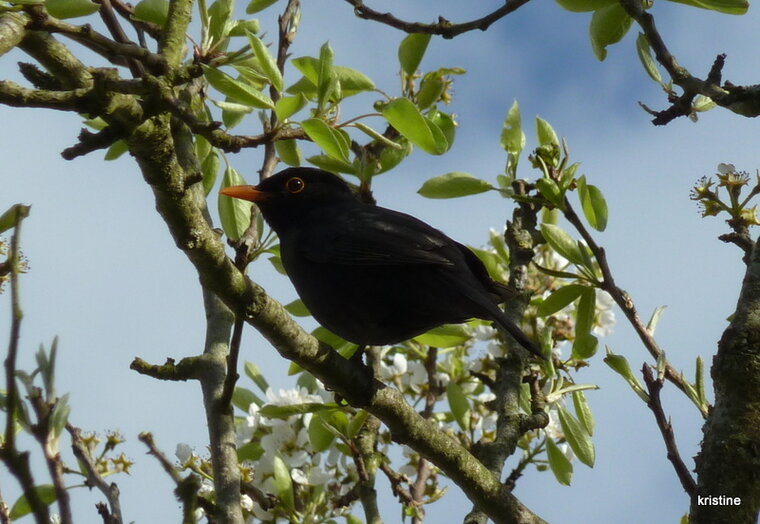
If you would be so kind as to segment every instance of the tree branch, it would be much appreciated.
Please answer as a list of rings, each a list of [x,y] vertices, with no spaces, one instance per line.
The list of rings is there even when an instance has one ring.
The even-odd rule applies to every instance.
[[[202,191],[187,185],[188,173],[179,166],[177,159],[172,153],[174,143],[164,119],[155,118],[137,127],[127,140],[146,180],[153,189],[158,210],[166,222],[179,248],[186,254],[197,270],[204,289],[212,291],[237,315],[241,315],[261,332],[282,356],[302,366],[355,406],[365,407],[389,427],[395,440],[408,444],[443,470],[481,508],[497,522],[535,522],[541,521],[501,485],[500,480],[465,449],[431,422],[423,419],[404,399],[401,393],[372,379],[359,363],[348,361],[301,329],[278,302],[269,297],[261,287],[247,279],[226,255],[223,244],[209,222]]]
[[[685,68],[679,65],[675,57],[668,48],[656,27],[653,15],[645,9],[643,0],[619,0],[622,7],[640,26],[652,49],[658,62],[663,66],[674,83],[684,90],[681,96],[670,96],[671,107],[660,112],[651,111],[655,116],[652,122],[656,125],[664,125],[678,117],[690,115],[693,111],[692,102],[695,96],[700,94],[713,100],[716,104],[742,116],[753,117],[760,115],[760,86],[735,86],[728,81],[721,87],[721,71],[724,65],[725,55],[718,55],[708,75],[704,80],[694,76]]]
[[[648,364],[644,364],[642,370],[644,381],[647,387],[649,398],[648,406],[654,415],[667,449],[667,458],[671,462],[684,489],[689,496],[693,498],[696,492],[696,483],[682,459],[678,450],[672,425],[670,421],[666,416],[661,401],[660,394],[664,381],[664,377],[655,377],[652,368]]]
[[[663,351],[659,346],[655,339],[641,319],[637,311],[633,300],[627,292],[617,286],[611,271],[604,249],[598,245],[571,205],[568,199],[565,199],[564,208],[564,216],[576,229],[584,240],[599,264],[602,276],[601,288],[609,293],[620,308],[634,329],[647,350],[655,360],[662,358]],[[675,369],[670,362],[666,362],[665,377],[679,389],[688,395],[682,374]],[[706,417],[707,413],[702,410],[702,415]]]
[[[438,17],[438,23],[409,22],[400,19],[389,12],[382,13],[366,6],[362,0],[345,0],[353,6],[355,15],[362,19],[375,21],[401,30],[408,33],[421,33],[441,35],[443,38],[450,39],[460,34],[474,30],[485,31],[495,22],[515,11],[526,4],[530,0],[511,0],[505,1],[503,6],[480,18],[461,23],[453,23],[441,16]]]
[[[85,470],[87,481],[89,485],[95,487],[106,497],[110,510],[107,511],[108,515],[103,519],[109,524],[121,524],[123,521],[120,505],[120,492],[116,483],[107,483],[100,474],[88,450],[81,437],[81,430],[68,423],[65,427],[71,436],[72,442],[72,450],[74,455]]]
[[[704,425],[702,447],[695,459],[698,479],[696,493],[691,502],[690,521],[696,523],[717,523],[754,522],[760,510],[760,481],[757,474],[760,469],[760,371],[760,244],[756,243],[745,276],[735,312],[728,327],[721,338],[711,371],[715,393],[715,403]],[[740,505],[722,505],[700,504],[700,497],[712,497],[722,496],[740,498]]]

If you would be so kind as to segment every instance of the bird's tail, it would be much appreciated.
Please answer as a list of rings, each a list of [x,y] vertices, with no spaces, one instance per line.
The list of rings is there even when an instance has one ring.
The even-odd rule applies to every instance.
[[[521,345],[530,352],[544,360],[546,360],[546,356],[544,356],[539,347],[532,341],[528,337],[525,333],[500,310],[499,309],[499,314],[494,316],[495,323],[509,334]]]

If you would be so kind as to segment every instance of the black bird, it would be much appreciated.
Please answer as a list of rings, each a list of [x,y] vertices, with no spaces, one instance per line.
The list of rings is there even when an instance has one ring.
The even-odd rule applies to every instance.
[[[484,265],[471,250],[415,217],[360,201],[346,182],[336,175],[318,169],[297,167],[286,169],[266,179],[256,186],[235,186],[222,189],[221,194],[255,202],[269,225],[279,235],[282,262],[301,299],[318,322],[342,338],[360,345],[385,345],[407,340],[442,324],[463,322],[474,317],[491,320],[510,334],[525,348],[543,358],[539,349],[504,313],[497,305],[505,300],[506,287],[490,278]]]

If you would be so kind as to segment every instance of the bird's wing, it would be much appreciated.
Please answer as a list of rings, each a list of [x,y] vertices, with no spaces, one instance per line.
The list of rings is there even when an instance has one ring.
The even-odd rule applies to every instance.
[[[332,212],[329,218],[334,227],[322,227],[306,228],[300,242],[300,248],[305,256],[315,262],[355,265],[392,265],[425,264],[450,266],[454,264],[452,257],[457,250],[456,243],[436,229],[409,215],[375,206],[368,205],[359,207],[354,207],[344,215]],[[314,217],[316,224],[323,217]]]

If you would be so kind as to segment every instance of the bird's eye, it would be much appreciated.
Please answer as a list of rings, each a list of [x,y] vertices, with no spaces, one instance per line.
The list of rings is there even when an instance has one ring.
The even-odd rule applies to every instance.
[[[286,190],[292,194],[296,194],[301,192],[305,187],[305,183],[302,178],[297,177],[293,177],[288,179],[285,185]]]

